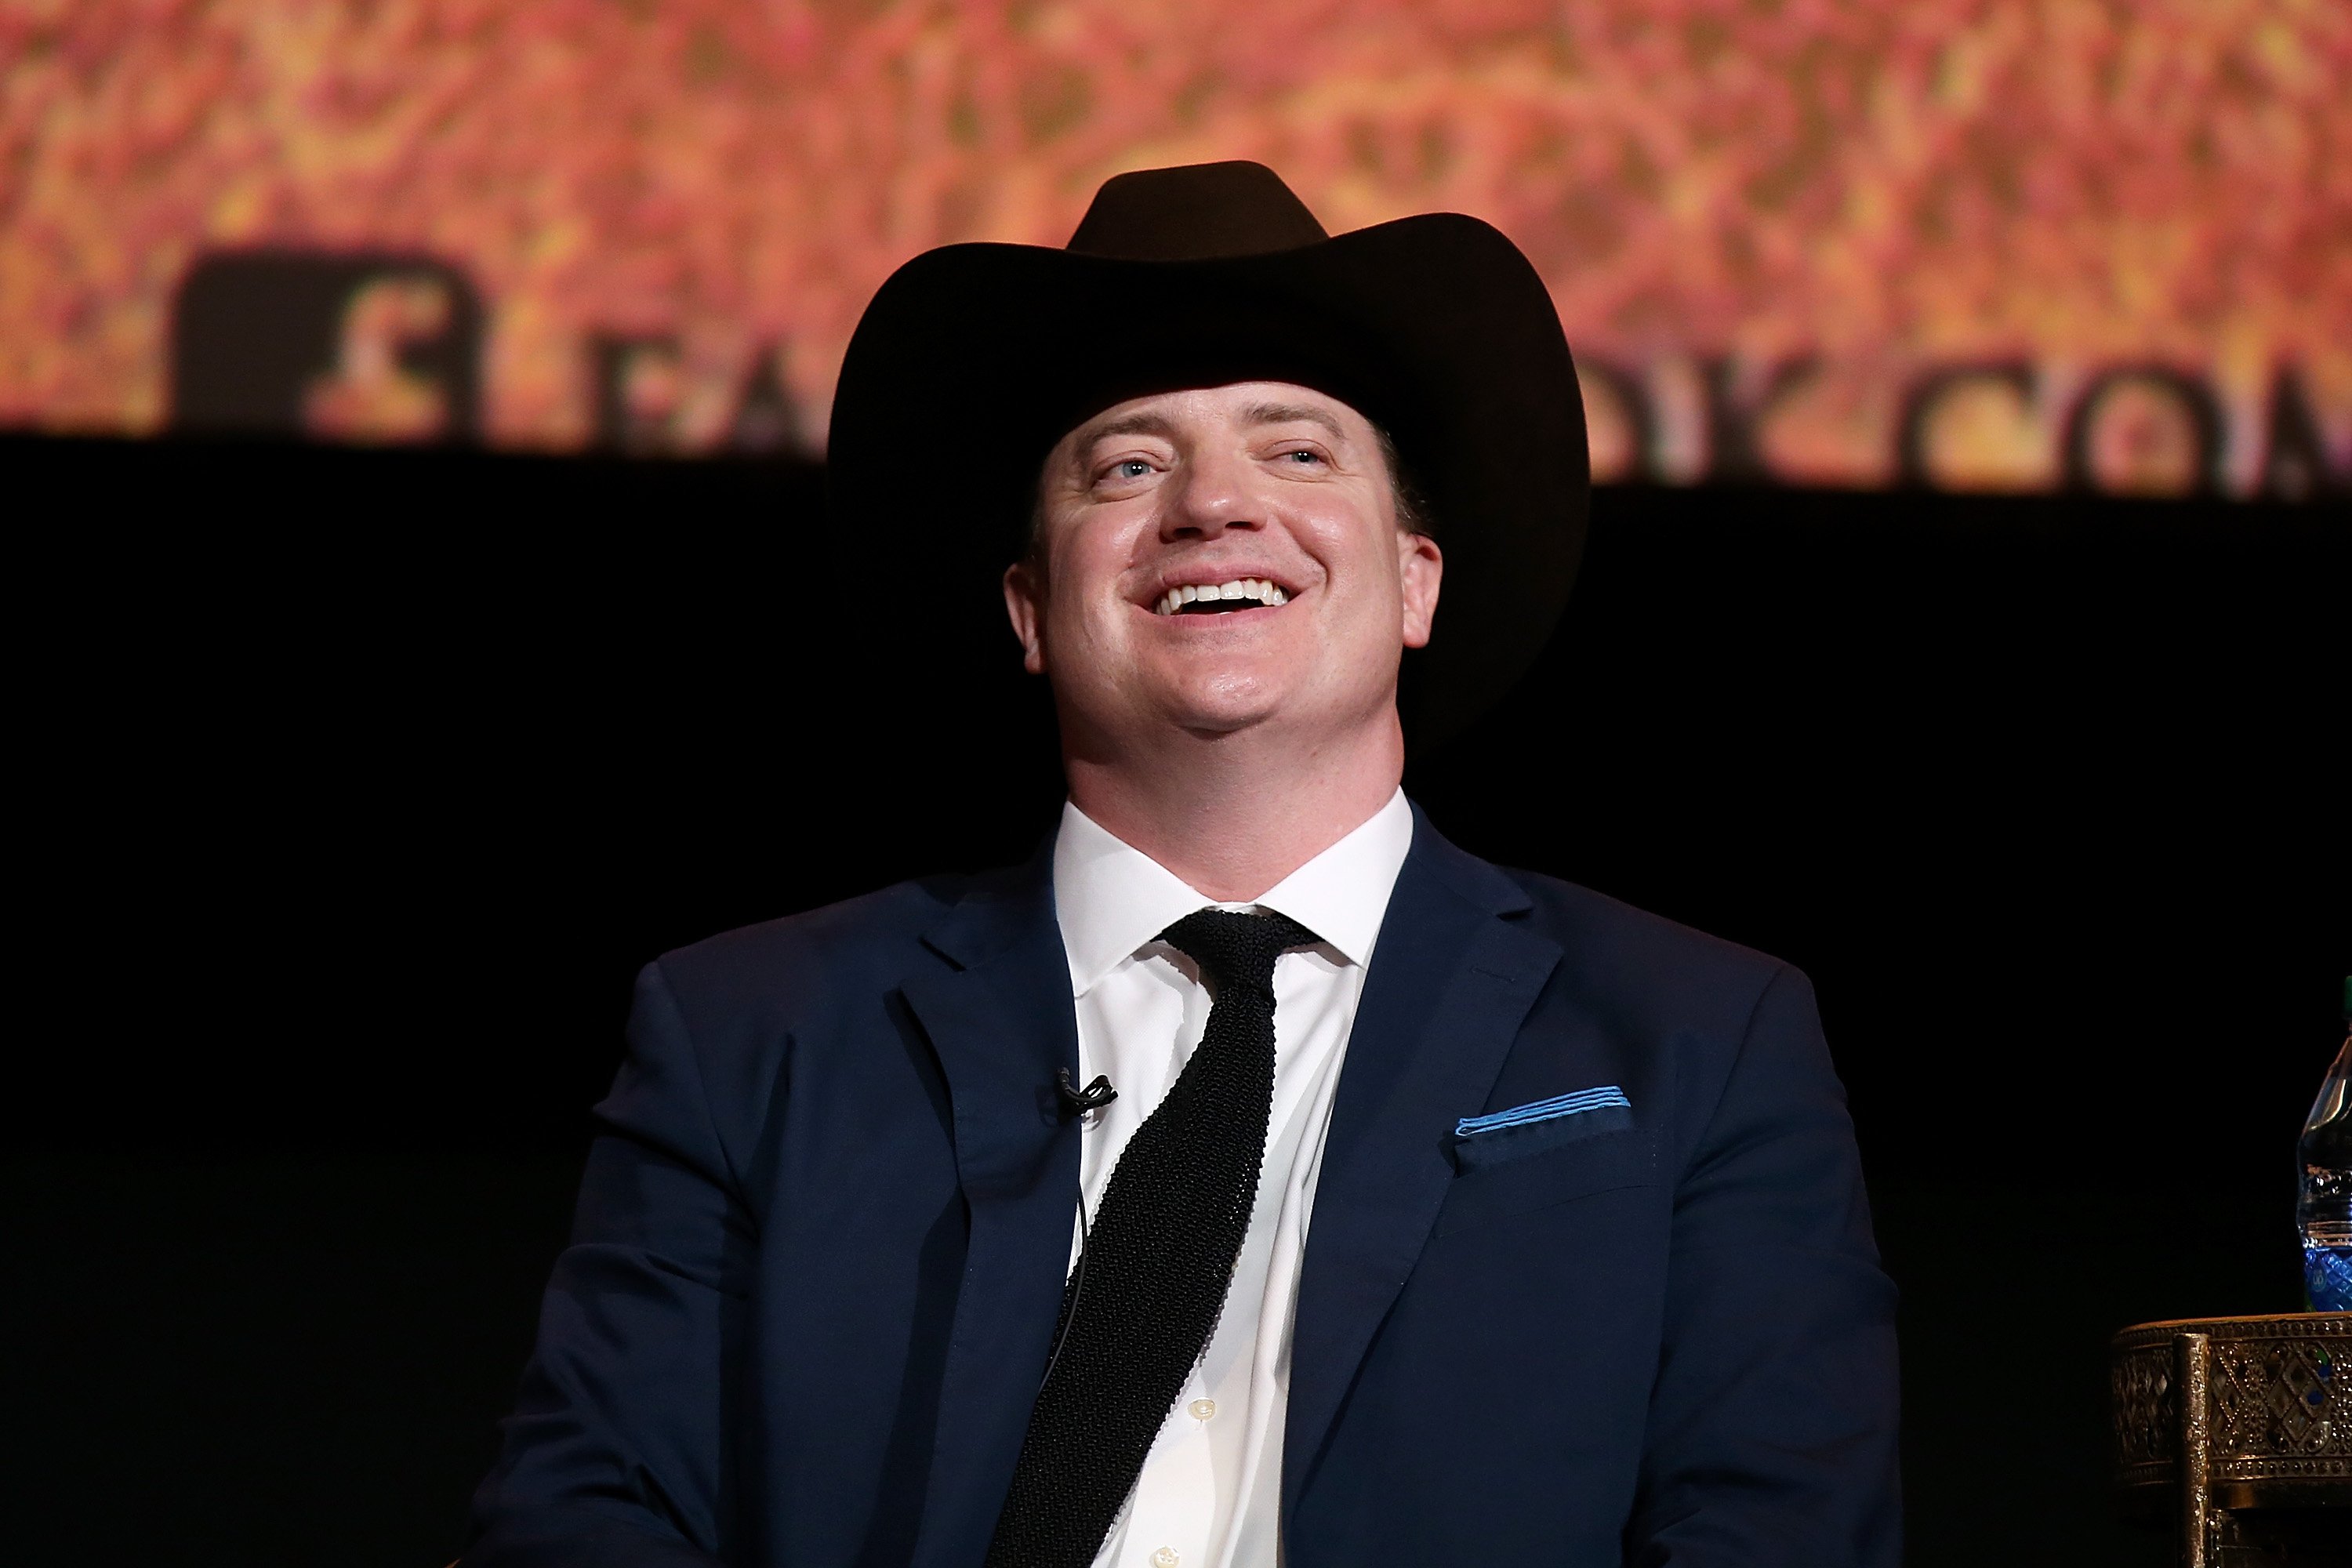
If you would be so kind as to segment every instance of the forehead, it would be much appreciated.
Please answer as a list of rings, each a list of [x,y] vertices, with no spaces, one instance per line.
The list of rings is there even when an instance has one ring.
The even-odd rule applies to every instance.
[[[1253,381],[1168,392],[1126,400],[1100,411],[1071,429],[1058,445],[1064,451],[1120,436],[1149,435],[1174,437],[1188,432],[1253,427],[1292,423],[1318,425],[1341,440],[1370,437],[1371,426],[1364,416],[1339,399],[1301,384],[1271,381]]]

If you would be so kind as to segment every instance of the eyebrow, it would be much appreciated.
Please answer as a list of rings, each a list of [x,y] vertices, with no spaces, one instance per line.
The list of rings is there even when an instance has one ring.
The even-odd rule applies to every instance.
[[[1087,431],[1078,445],[1081,450],[1101,440],[1133,435],[1150,435],[1172,439],[1175,433],[1173,425],[1162,416],[1148,412],[1141,412],[1105,422]]]
[[[1321,410],[1300,405],[1268,403],[1249,405],[1241,412],[1244,424],[1253,426],[1304,422],[1320,426],[1336,438],[1344,438],[1345,433],[1336,419]],[[1173,423],[1161,415],[1145,411],[1109,420],[1087,431],[1078,445],[1081,451],[1100,441],[1131,435],[1148,435],[1173,440],[1176,433]]]
[[[1244,410],[1243,417],[1248,425],[1258,426],[1305,422],[1320,426],[1336,438],[1343,438],[1345,434],[1338,421],[1323,411],[1306,405],[1280,404],[1257,404]]]

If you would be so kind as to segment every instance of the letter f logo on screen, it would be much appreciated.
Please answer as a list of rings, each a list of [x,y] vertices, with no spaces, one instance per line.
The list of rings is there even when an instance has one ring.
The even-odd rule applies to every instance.
[[[172,332],[172,422],[180,430],[298,436],[356,442],[460,442],[478,431],[481,308],[465,275],[445,262],[412,255],[255,250],[215,254],[199,260],[184,279],[175,298]]]

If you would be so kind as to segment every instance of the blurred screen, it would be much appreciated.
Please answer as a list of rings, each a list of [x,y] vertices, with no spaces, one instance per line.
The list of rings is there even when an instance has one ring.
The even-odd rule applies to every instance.
[[[1584,375],[1597,475],[1612,479],[2311,496],[2352,478],[2352,16],[2341,0],[1571,0],[927,3],[856,0],[0,0],[0,424],[59,431],[273,430],[354,442],[477,439],[502,447],[679,453],[822,450],[831,385],[860,309],[892,268],[925,247],[969,238],[1062,244],[1102,178],[1126,169],[1241,156],[1271,163],[1336,232],[1431,209],[1474,213],[1511,235],[1546,277]]]

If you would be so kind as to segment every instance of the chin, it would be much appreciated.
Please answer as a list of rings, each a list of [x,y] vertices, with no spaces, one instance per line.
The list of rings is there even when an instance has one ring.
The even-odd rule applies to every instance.
[[[1170,693],[1161,707],[1173,721],[1187,731],[1228,733],[1253,728],[1277,717],[1283,706],[1277,694],[1255,682],[1234,682],[1186,689]]]

